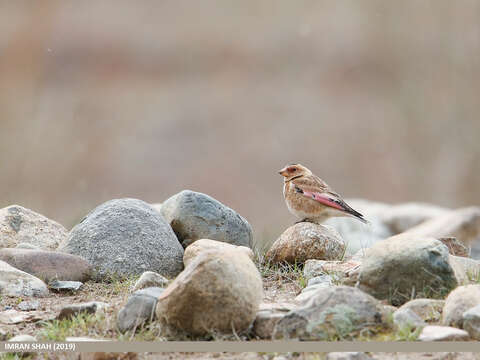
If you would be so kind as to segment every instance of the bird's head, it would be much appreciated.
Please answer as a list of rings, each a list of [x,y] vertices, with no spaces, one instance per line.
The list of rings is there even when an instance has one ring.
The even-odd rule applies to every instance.
[[[311,171],[307,168],[300,164],[291,164],[284,167],[284,168],[279,171],[279,174],[283,176],[285,178],[285,182],[295,177],[312,174],[311,173]]]

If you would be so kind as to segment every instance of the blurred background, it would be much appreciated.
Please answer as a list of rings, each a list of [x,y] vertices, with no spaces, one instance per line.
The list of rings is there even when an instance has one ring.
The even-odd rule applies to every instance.
[[[422,201],[454,208],[480,204],[480,2],[443,0],[388,2],[382,0],[302,1],[121,1],[20,1],[0,0],[0,208],[15,203],[45,214],[69,228],[94,207],[108,199],[133,196],[156,204],[184,188],[207,193],[238,211],[252,223],[257,237],[274,237],[295,220],[283,203],[281,177],[276,172],[287,163],[299,162],[309,167],[342,195],[392,203]]]

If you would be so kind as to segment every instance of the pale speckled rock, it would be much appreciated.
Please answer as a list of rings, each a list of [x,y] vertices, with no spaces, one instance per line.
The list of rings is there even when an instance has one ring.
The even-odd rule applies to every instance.
[[[263,296],[263,287],[261,277],[256,267],[249,257],[242,252],[229,250],[216,251],[211,250],[203,252],[192,261],[185,269],[165,290],[159,297],[156,310],[157,318],[170,329],[183,331],[193,335],[204,335],[212,331],[217,331],[221,333],[232,333],[233,329],[237,332],[243,332],[253,323]]]
[[[72,229],[67,240],[62,244],[58,250],[85,258],[93,267],[95,280],[101,280],[108,279],[111,275],[122,276],[140,275],[146,271],[154,271],[166,277],[175,277],[183,268],[183,249],[172,230],[159,213],[148,204],[140,200],[134,199],[115,199],[107,202],[97,207]]]
[[[45,283],[32,275],[17,269],[6,263],[7,262],[0,261],[0,295],[7,296],[48,296],[48,289]]]
[[[326,360],[373,360],[370,356],[365,353],[361,352],[332,352],[327,354]]]
[[[244,246],[239,246],[219,241],[208,239],[200,239],[187,246],[184,253],[183,260],[185,266],[201,253],[205,251],[212,250],[234,250],[243,252],[245,254],[252,260],[254,259],[254,254],[252,250],[248,247]]]
[[[29,301],[23,301],[18,304],[18,309],[22,311],[33,311],[38,309],[40,305],[40,302],[37,300],[33,300]]]
[[[463,316],[463,327],[469,334],[472,339],[476,340],[480,340],[480,304],[463,313],[462,318]]]
[[[253,233],[250,224],[241,216],[236,212],[208,195],[188,190],[185,190],[167,199],[162,205],[161,213],[166,220],[171,226],[183,246],[186,247],[198,239],[210,239],[247,247],[252,247],[253,243]]]
[[[412,311],[416,314],[423,320],[427,322],[438,322],[441,318],[442,313],[445,302],[444,300],[430,299],[414,299],[402,305],[399,309],[407,309]]]
[[[429,325],[424,327],[418,338],[419,341],[464,341],[469,340],[469,334],[465,331],[457,328],[445,326],[439,326]]]
[[[136,282],[133,287],[132,291],[136,291],[145,288],[154,287],[158,287],[162,288],[167,286],[169,281],[169,280],[164,277],[161,275],[154,272],[148,271],[144,272]]]
[[[359,278],[359,288],[379,299],[388,299],[394,305],[401,305],[410,300],[413,288],[417,297],[430,297],[435,298],[442,297],[457,286],[457,280],[453,270],[449,263],[449,256],[447,247],[438,240],[431,238],[424,238],[413,235],[405,235],[401,237],[397,236],[385,240],[376,244],[369,250],[360,267]]]
[[[36,338],[30,335],[26,334],[21,334],[13,337],[8,340],[10,342],[36,342],[37,340]]]
[[[460,286],[449,294],[445,301],[445,305],[443,309],[442,320],[442,324],[459,328],[463,328],[463,313],[468,310],[480,304],[480,285],[472,284],[473,285]]]
[[[83,282],[90,279],[92,271],[90,264],[84,259],[78,256],[52,251],[32,250],[17,248],[0,249],[0,260],[9,263],[11,266],[35,276],[48,283],[53,280],[72,281],[78,281]]]
[[[302,222],[289,227],[273,244],[266,254],[265,258],[272,263],[279,263],[283,262],[296,263],[302,263],[310,259],[329,260],[338,260],[344,255],[345,245],[338,233],[331,226],[320,225],[308,222]]]
[[[317,290],[307,303],[291,311],[280,320],[275,327],[274,334],[275,339],[323,340],[327,340],[332,336],[337,336],[343,338],[350,336],[355,331],[367,328],[371,326],[377,327],[383,323],[385,314],[382,306],[378,300],[356,288],[345,286],[335,286]]]
[[[470,258],[450,255],[449,258],[449,262],[455,273],[457,280],[460,285],[465,285],[480,278],[480,261],[475,260]]]
[[[44,250],[55,250],[61,242],[67,238],[68,234],[67,230],[60,224],[37,213],[31,210],[18,205],[12,205],[0,210],[0,248],[9,247],[14,247],[21,243],[26,243],[31,244]]]

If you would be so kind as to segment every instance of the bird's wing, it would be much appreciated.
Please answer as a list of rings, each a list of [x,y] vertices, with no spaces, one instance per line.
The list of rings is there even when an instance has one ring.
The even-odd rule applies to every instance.
[[[350,207],[341,197],[341,196],[334,191],[324,182],[316,176],[312,175],[313,176],[304,176],[300,178],[292,180],[295,188],[295,191],[322,204],[347,213],[359,218],[361,221],[366,222],[362,214]]]

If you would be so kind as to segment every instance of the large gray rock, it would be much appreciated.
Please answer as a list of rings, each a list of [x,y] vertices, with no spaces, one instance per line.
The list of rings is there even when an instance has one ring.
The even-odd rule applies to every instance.
[[[0,261],[0,295],[5,296],[48,296],[48,289],[45,283],[32,275],[17,269],[2,261]]]
[[[197,336],[201,336],[216,331],[222,333],[243,332],[251,325],[254,320],[261,301],[263,297],[263,288],[260,274],[251,259],[245,253],[235,250],[217,250],[203,252],[187,265],[185,269],[165,290],[159,297],[156,310],[157,318],[167,327],[174,331],[179,330]]]
[[[184,247],[199,239],[210,239],[224,242],[236,245],[252,247],[253,241],[253,233],[250,224],[241,216],[233,210],[208,195],[188,190],[185,190],[167,199],[162,205],[161,213],[166,220],[171,226],[180,241]]]
[[[459,328],[463,328],[463,314],[468,310],[480,304],[480,285],[474,284],[472,285],[460,286],[449,294],[445,301],[445,305],[443,309],[442,320],[442,324]]]
[[[95,280],[103,280],[113,275],[118,276],[140,275],[146,271],[154,271],[166,277],[174,277],[183,269],[183,249],[172,230],[159,213],[148,204],[140,200],[134,199],[119,199],[109,201],[97,207],[72,229],[67,240],[62,244],[58,250],[83,257],[93,266]]]
[[[17,205],[12,205],[0,210],[0,248],[7,247],[15,247],[21,243],[30,244],[44,250],[55,250],[61,242],[67,238],[68,234],[67,230],[60,224],[33,211]]]
[[[453,270],[449,263],[449,255],[447,247],[436,239],[404,235],[406,236],[396,236],[375,244],[367,253],[360,268],[359,279],[359,288],[377,298],[389,300],[395,306],[401,305],[413,297],[432,298],[441,298],[457,286],[457,280]]]
[[[343,339],[353,335],[357,331],[371,327],[377,327],[383,323],[385,314],[382,306],[379,301],[356,288],[344,286],[337,286],[328,288],[318,289],[307,303],[291,311],[280,320],[275,327],[274,338],[309,340],[326,340],[334,338]]]
[[[337,232],[332,227],[306,222],[300,222],[290,227],[282,233],[280,237],[276,240],[266,254],[265,259],[272,263],[280,263],[285,262],[292,263],[302,263],[310,259],[329,260],[337,260],[343,257],[345,250],[345,244]]]
[[[17,248],[5,248],[0,250],[0,260],[8,263],[18,269],[24,271],[37,277],[48,283],[53,280],[61,280],[85,282],[90,278],[92,270],[90,264],[84,259],[78,256],[59,252],[38,250],[33,250]]]
[[[134,330],[141,326],[155,320],[155,309],[158,297],[161,295],[164,290],[163,288],[151,287],[135,291],[129,298],[127,302],[117,315],[117,326],[119,331],[123,333],[130,330]]]

